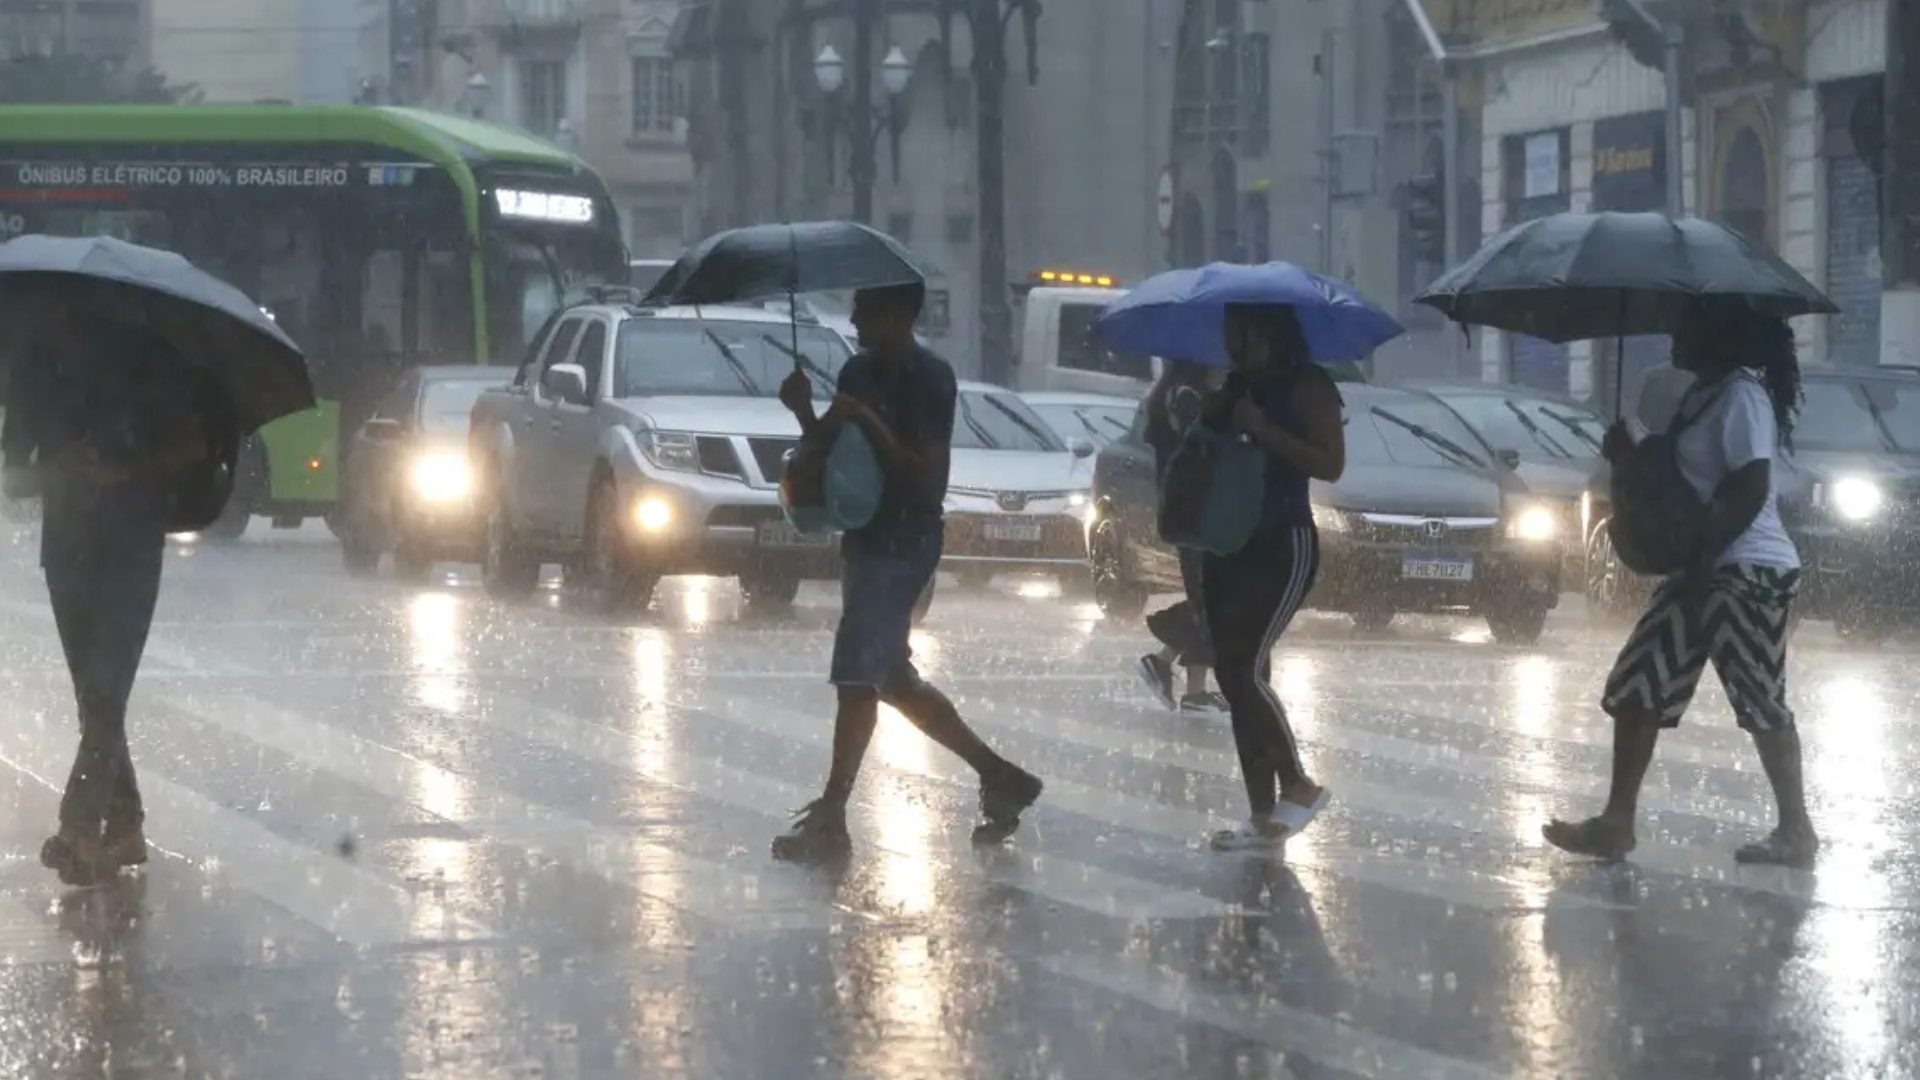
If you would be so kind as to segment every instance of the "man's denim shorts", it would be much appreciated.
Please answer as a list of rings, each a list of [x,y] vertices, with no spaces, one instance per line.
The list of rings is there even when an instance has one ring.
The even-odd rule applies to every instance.
[[[942,549],[942,531],[938,528],[883,539],[851,538],[843,542],[842,613],[835,639],[829,678],[835,685],[869,687],[879,690],[910,684],[918,679],[911,661],[910,639],[915,607],[937,571]]]

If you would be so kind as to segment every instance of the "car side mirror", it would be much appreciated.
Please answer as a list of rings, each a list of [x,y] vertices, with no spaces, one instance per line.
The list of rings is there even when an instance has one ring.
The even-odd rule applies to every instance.
[[[1170,421],[1173,427],[1183,434],[1192,428],[1199,418],[1203,410],[1204,400],[1198,391],[1191,387],[1183,386],[1173,391],[1168,400],[1167,408]]]
[[[1516,449],[1502,449],[1496,450],[1496,456],[1499,462],[1509,471],[1517,471],[1522,463],[1521,455]]]
[[[1068,441],[1068,449],[1076,459],[1085,459],[1095,454],[1096,448],[1092,441],[1084,438],[1076,438]]]
[[[371,441],[378,442],[398,441],[405,433],[403,425],[399,421],[389,418],[374,418],[366,421],[362,427],[362,434]]]
[[[556,364],[547,370],[542,379],[542,385],[550,395],[567,404],[583,405],[587,403],[587,379],[585,369],[577,364]]]

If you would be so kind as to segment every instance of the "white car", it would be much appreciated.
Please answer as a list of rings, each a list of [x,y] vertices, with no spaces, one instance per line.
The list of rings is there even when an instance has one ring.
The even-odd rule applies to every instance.
[[[1021,394],[1023,399],[1063,441],[1087,439],[1100,449],[1127,435],[1141,404],[1138,399],[1113,395],[1071,392],[1036,391]]]
[[[984,586],[998,571],[1043,570],[1074,582],[1085,571],[1085,527],[1092,477],[1091,459],[1095,449],[1091,439],[1063,439],[1016,394],[997,386],[963,381],[959,387],[954,427],[942,566],[970,587]]]
[[[737,576],[751,605],[778,608],[791,603],[802,579],[838,577],[834,538],[802,535],[786,523],[778,501],[779,478],[800,434],[796,420],[775,398],[779,383],[794,368],[793,340],[812,371],[822,405],[849,353],[839,334],[803,318],[799,323],[759,307],[652,308],[595,303],[570,307],[554,317],[507,388],[482,394],[473,411],[471,455],[478,468],[479,509],[484,516],[483,580],[498,595],[523,595],[533,589],[542,563],[562,563],[574,590],[609,607],[644,607],[660,577],[687,574]]]

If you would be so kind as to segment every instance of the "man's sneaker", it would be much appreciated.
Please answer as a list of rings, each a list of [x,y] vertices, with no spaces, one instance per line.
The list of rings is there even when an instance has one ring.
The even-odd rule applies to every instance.
[[[1176,708],[1176,700],[1174,694],[1174,675],[1172,663],[1156,654],[1149,654],[1139,658],[1136,667],[1136,672],[1149,691],[1169,710]]]
[[[1216,692],[1204,691],[1185,695],[1180,699],[1179,710],[1183,715],[1198,717],[1221,717],[1229,714],[1229,706],[1223,695]]]
[[[1254,819],[1233,829],[1216,832],[1210,839],[1210,845],[1214,850],[1222,852],[1275,850],[1282,848],[1289,833],[1284,827],[1270,820]]]
[[[64,831],[44,841],[39,858],[43,866],[55,871],[63,884],[73,887],[90,887],[114,875],[116,869],[108,857],[104,845],[98,837]]]
[[[1004,771],[981,782],[980,797],[982,815],[985,821],[973,831],[974,841],[982,843],[997,843],[1005,840],[1018,828],[1021,816],[1039,797],[1045,786],[1038,777],[1010,764]]]
[[[103,839],[106,857],[113,866],[124,868],[142,865],[148,861],[149,855],[143,829],[138,826],[124,829],[109,829]]]
[[[846,857],[851,853],[851,841],[847,829],[844,805],[832,805],[823,800],[816,800],[799,811],[790,830],[772,841],[772,854],[777,860],[797,862],[824,862]]]

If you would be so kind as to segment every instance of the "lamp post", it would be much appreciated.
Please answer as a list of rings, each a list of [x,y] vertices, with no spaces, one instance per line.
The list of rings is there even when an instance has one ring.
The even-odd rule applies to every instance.
[[[830,115],[843,115],[849,134],[854,220],[864,223],[871,223],[874,184],[876,179],[877,138],[882,131],[898,134],[901,114],[894,103],[905,93],[912,78],[912,63],[898,46],[891,47],[877,68],[887,103],[876,106],[872,99],[871,34],[871,25],[865,17],[867,10],[864,6],[856,23],[856,54],[853,66],[854,88],[850,100],[840,100],[848,72],[848,63],[830,43],[822,48],[814,62],[815,81],[828,102]],[[893,158],[897,177],[898,157],[897,147]]]
[[[484,118],[491,91],[491,84],[483,72],[475,71],[467,78],[462,97],[462,104],[469,115],[475,118]]]

